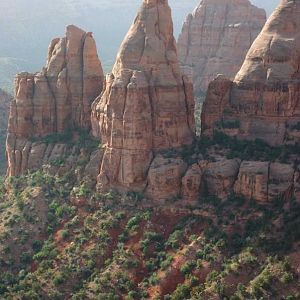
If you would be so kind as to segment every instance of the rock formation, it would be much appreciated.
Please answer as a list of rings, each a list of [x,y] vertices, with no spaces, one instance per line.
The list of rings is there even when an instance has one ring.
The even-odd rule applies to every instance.
[[[197,163],[188,168],[182,180],[182,185],[181,195],[183,199],[191,204],[195,204],[199,201],[202,201],[203,197],[216,197],[221,200],[225,200],[231,195],[241,196],[246,200],[255,200],[262,204],[271,204],[279,198],[290,199],[294,197],[300,201],[300,195],[299,191],[300,185],[299,170],[288,164],[253,161],[241,161],[238,159],[229,160],[221,158],[215,162],[210,162],[201,160]]]
[[[192,143],[195,135],[194,113],[194,101],[192,85],[185,76],[182,76],[179,66],[176,49],[176,42],[173,36],[173,27],[170,10],[167,0],[144,0],[140,10],[121,46],[112,73],[107,76],[105,89],[102,95],[94,102],[92,115],[93,131],[95,136],[101,136],[105,151],[98,180],[100,189],[114,188],[120,191],[145,191],[147,184],[148,173],[150,185],[157,175],[155,167],[163,168],[160,164],[161,160],[156,153],[170,149],[179,148]],[[167,176],[174,171],[180,177],[182,173],[182,162],[175,162],[174,166],[165,168],[160,176]],[[153,192],[149,186],[148,190],[153,196]],[[171,181],[175,184],[180,178]]]
[[[100,62],[97,54],[96,45],[91,33],[87,33],[72,25],[67,27],[66,37],[54,39],[49,46],[48,58],[46,65],[41,72],[35,74],[21,73],[16,76],[15,83],[15,97],[12,101],[9,120],[7,144],[8,168],[8,175],[18,175],[33,167],[37,167],[50,157],[53,150],[44,144],[32,143],[30,139],[44,137],[50,134],[61,134],[69,130],[76,128],[87,130],[91,130],[91,103],[102,90],[104,76]]]
[[[194,87],[196,95],[206,92],[209,84],[218,74],[223,74],[232,80],[240,68],[250,47],[266,22],[266,15],[265,11],[251,4],[249,0],[202,0],[194,12],[187,17],[178,40],[178,55],[184,71],[192,75],[194,82]]]
[[[202,131],[204,135],[211,136],[216,128],[223,131],[227,134],[236,136],[240,138],[253,140],[259,138],[273,145],[280,145],[284,143],[294,143],[300,141],[300,50],[300,37],[299,33],[300,27],[300,0],[291,1],[283,0],[269,19],[261,33],[253,44],[247,55],[245,62],[233,81],[220,76],[210,84],[202,112]]]

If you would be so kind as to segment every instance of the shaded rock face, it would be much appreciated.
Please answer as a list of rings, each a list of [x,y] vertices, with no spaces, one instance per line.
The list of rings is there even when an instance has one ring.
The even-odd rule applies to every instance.
[[[131,190],[138,191],[145,191],[147,183],[148,172],[150,181],[155,180],[156,154],[161,151],[181,147],[192,143],[195,135],[194,112],[194,101],[192,84],[181,73],[177,57],[176,44],[173,34],[173,27],[170,8],[167,0],[144,0],[140,10],[121,46],[112,73],[107,76],[105,89],[101,96],[93,104],[92,116],[93,132],[96,137],[101,136],[105,150],[98,181],[100,189],[115,188],[121,191]],[[181,168],[175,165],[175,169]]]
[[[91,33],[87,33],[72,25],[67,27],[66,37],[54,39],[49,46],[48,57],[46,65],[41,72],[35,74],[23,73],[18,74],[15,79],[15,96],[11,104],[8,129],[7,147],[8,165],[8,175],[18,175],[33,167],[32,162],[36,168],[43,163],[43,156],[51,156],[45,145],[33,146],[30,139],[44,137],[50,134],[59,134],[75,128],[86,130],[91,130],[91,103],[102,90],[104,77],[100,61],[97,54],[96,45]],[[39,156],[39,160],[35,160],[32,152]]]
[[[300,44],[300,37],[299,33],[300,27],[300,1],[290,1],[284,0],[278,7],[269,19],[261,33],[253,44],[247,55],[245,62],[233,81],[220,76],[210,84],[202,112],[202,131],[204,135],[212,135],[217,123],[226,125],[221,129],[229,135],[233,135],[239,138],[252,140],[258,138],[262,139],[272,145],[279,145],[283,143],[294,143],[300,141],[300,56],[299,52]],[[231,123],[235,126],[225,126]]]
[[[187,17],[178,40],[178,51],[180,62],[184,71],[192,75],[194,83],[195,94],[200,94],[206,91],[210,82],[219,74],[223,74],[232,80],[240,68],[250,47],[266,22],[266,14],[264,10],[260,9],[253,5],[247,0],[202,0],[194,12]]]

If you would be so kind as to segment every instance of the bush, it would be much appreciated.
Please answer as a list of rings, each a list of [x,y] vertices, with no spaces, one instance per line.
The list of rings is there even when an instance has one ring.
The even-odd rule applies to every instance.
[[[29,264],[32,260],[32,256],[30,252],[25,252],[21,254],[20,261],[22,264]]]
[[[144,236],[140,243],[141,245],[142,250],[144,254],[147,252],[149,246],[154,243],[156,247],[156,250],[161,250],[163,247],[162,243],[163,239],[163,237],[159,234],[155,232],[146,232],[145,231]]]
[[[60,233],[60,237],[64,240],[67,239],[69,235],[69,231],[65,229],[66,230],[62,230]]]
[[[173,300],[184,300],[189,298],[190,294],[190,288],[189,286],[185,284],[180,284],[182,285],[178,285],[176,289],[172,295],[171,298]]]
[[[195,267],[196,267],[196,262],[192,261],[185,263],[181,268],[180,270],[182,274],[183,273],[186,276],[190,275]]]
[[[64,281],[65,280],[64,276],[60,273],[58,273],[58,275],[57,273],[53,279],[53,284],[56,286],[61,285]]]
[[[169,237],[165,245],[168,247],[175,249],[176,249],[180,246],[181,242],[184,237],[184,231],[182,230],[175,230]]]
[[[76,192],[75,196],[76,194],[76,197],[88,197],[91,193],[91,191],[85,184],[84,182],[79,188],[80,189]]]

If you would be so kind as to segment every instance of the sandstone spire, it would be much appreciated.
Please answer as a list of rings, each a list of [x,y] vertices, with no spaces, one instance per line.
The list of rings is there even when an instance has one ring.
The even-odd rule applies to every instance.
[[[17,75],[15,81],[15,97],[12,101],[9,122],[7,144],[8,166],[8,175],[18,175],[26,170],[28,166],[28,156],[31,150],[31,144],[29,139],[35,137],[43,137],[55,133],[62,133],[69,129],[78,128],[89,130],[91,129],[91,122],[90,118],[92,102],[102,90],[104,74],[97,54],[96,45],[91,33],[87,33],[73,25],[67,27],[66,37],[54,39],[49,46],[48,57],[46,65],[41,72],[35,74],[31,74],[23,72]]]
[[[299,52],[300,46],[300,0],[289,1],[283,0],[269,19],[263,30],[253,44],[241,69],[236,76],[233,82],[221,77],[212,82],[208,91],[202,116],[202,129],[204,134],[211,135],[217,122],[227,134],[238,136],[239,138],[252,139],[260,138],[271,144],[281,144],[285,142],[300,142],[300,136],[299,128],[300,122],[300,56]]]
[[[173,34],[173,27],[170,8],[167,0],[144,0],[140,10],[122,44],[117,57],[112,73],[107,77],[105,90],[93,105],[93,131],[96,136],[101,136],[105,147],[105,151],[98,180],[101,187],[112,187],[122,190],[144,190],[150,165],[157,152],[164,150],[181,147],[192,143],[194,136],[194,102],[192,85],[181,73],[177,57],[176,44]]]
[[[185,72],[192,74],[194,83],[195,93],[200,94],[206,91],[210,82],[219,74],[223,74],[232,80],[240,68],[251,45],[260,32],[266,21],[266,14],[264,10],[260,9],[253,5],[247,0],[202,0],[193,13],[188,16],[184,24],[178,40],[178,53],[181,64]]]

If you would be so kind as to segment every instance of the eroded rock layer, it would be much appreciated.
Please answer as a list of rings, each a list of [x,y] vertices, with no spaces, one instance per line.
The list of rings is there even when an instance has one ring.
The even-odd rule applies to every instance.
[[[164,158],[161,156],[157,156],[149,173],[148,189],[155,198],[161,202],[167,201],[176,202],[180,200],[180,204],[196,205],[200,202],[209,199],[218,199],[225,201],[232,196],[239,197],[245,200],[254,200],[259,203],[269,205],[280,199],[289,199],[294,198],[300,201],[300,173],[299,168],[295,167],[291,164],[265,162],[259,161],[242,161],[239,159],[231,159],[219,158],[214,162],[201,159],[189,166],[180,158]]]
[[[247,0],[202,0],[194,12],[187,17],[178,40],[178,52],[180,61],[185,72],[192,74],[196,95],[206,91],[210,82],[219,74],[223,74],[232,80],[240,68],[250,47],[266,22],[266,15],[265,11],[254,6]]]
[[[39,151],[39,160],[35,160],[33,164],[41,166],[44,155],[51,155],[44,151],[46,146],[33,147],[31,139],[44,137],[50,134],[61,134],[69,130],[76,129],[91,130],[91,103],[102,90],[104,74],[98,56],[95,42],[91,34],[72,25],[67,27],[66,37],[54,39],[49,46],[48,58],[46,65],[41,72],[35,74],[23,73],[18,74],[15,79],[15,96],[11,104],[8,129],[7,147],[8,165],[8,175],[18,175],[31,168],[32,152]]]
[[[204,135],[212,135],[215,129],[223,130],[226,134],[236,136],[240,138],[253,140],[259,138],[273,145],[279,145],[283,143],[294,143],[300,141],[300,51],[300,37],[299,33],[300,27],[300,0],[291,1],[283,0],[269,19],[263,30],[253,44],[247,55],[245,62],[233,81],[220,76],[210,84],[202,113],[202,131]]]
[[[176,42],[173,36],[173,27],[170,8],[167,0],[144,0],[140,10],[121,46],[112,74],[108,75],[104,92],[94,103],[92,116],[93,130],[95,136],[101,136],[105,149],[100,174],[98,178],[99,188],[105,188],[112,187],[122,191],[130,190],[141,191],[146,190],[147,176],[153,172],[149,169],[155,165],[154,159],[157,152],[180,147],[191,144],[194,138],[195,128],[193,113],[194,109],[194,101],[192,84],[181,73],[179,66],[176,49]]]

